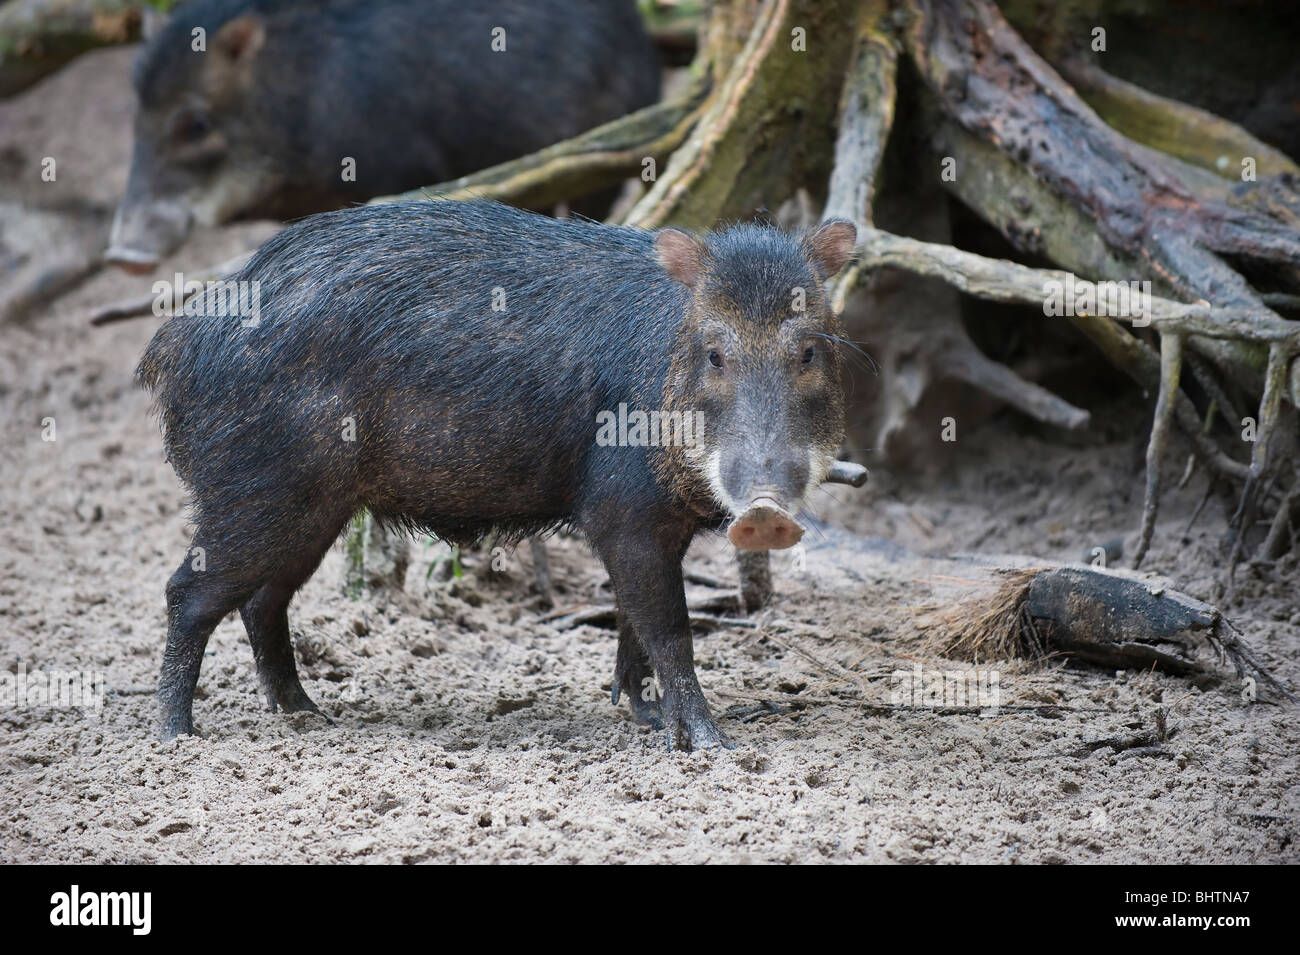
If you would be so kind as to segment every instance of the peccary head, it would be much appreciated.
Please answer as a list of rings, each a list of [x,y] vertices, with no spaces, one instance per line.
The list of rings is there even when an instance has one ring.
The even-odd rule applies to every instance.
[[[665,386],[664,405],[669,411],[698,412],[703,425],[691,446],[668,450],[659,472],[688,497],[708,496],[732,517],[727,536],[739,548],[749,550],[781,549],[795,545],[804,532],[792,516],[826,475],[844,438],[844,401],[839,350],[840,327],[826,300],[822,284],[846,264],[857,237],[852,223],[834,219],[807,236],[796,237],[771,228],[744,225],[701,239],[673,228],[659,231],[654,244],[659,261],[673,278],[691,291],[688,311],[677,340]]]
[[[211,225],[229,221],[267,197],[279,182],[260,142],[275,140],[257,132],[261,118],[253,75],[267,38],[266,22],[256,14],[241,15],[209,31],[204,51],[192,50],[188,19],[180,14],[148,44],[137,66],[134,80],[137,99],[133,153],[126,192],[115,214],[106,261],[133,272],[147,272],[183,242],[194,224]]]

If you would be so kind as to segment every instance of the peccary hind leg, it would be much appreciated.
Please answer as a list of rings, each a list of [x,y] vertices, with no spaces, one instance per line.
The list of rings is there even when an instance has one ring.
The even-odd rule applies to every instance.
[[[205,559],[198,566],[188,557],[167,584],[168,636],[157,693],[160,715],[160,736],[165,740],[193,732],[192,704],[207,641],[222,617],[239,607],[254,652],[260,680],[269,702],[288,711],[320,711],[300,687],[288,627],[287,608],[291,597],[316,568],[346,520],[326,520],[326,515],[314,514],[300,526],[313,529],[302,535],[286,534],[279,549],[237,542],[251,540],[249,529],[259,523],[251,520],[242,526],[205,527],[195,538],[191,554],[200,549]],[[261,523],[269,523],[275,518],[262,516]]]
[[[309,579],[347,522],[348,516],[320,513],[304,526],[316,526],[315,538],[306,542],[303,547],[276,570],[274,575],[239,609],[255,658],[259,680],[271,712],[281,709],[287,713],[304,711],[317,714],[328,720],[302,687],[298,676],[288,621],[288,606],[294,594]]]
[[[294,590],[274,581],[265,585],[239,609],[254,654],[259,680],[270,711],[282,710],[287,713],[305,711],[324,716],[302,687],[298,676],[290,635],[287,609]]]
[[[250,588],[210,570],[196,570],[188,556],[167,584],[168,628],[166,647],[156,695],[159,709],[159,734],[164,741],[180,735],[193,733],[192,702],[207,641],[218,623],[245,599]]]

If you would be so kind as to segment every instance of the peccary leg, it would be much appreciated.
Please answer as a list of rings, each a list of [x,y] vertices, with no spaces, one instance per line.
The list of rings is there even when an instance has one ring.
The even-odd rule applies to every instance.
[[[271,712],[281,709],[286,713],[308,711],[327,719],[300,685],[288,622],[288,606],[294,594],[314,572],[347,521],[346,517],[335,519],[322,517],[319,522],[308,525],[326,529],[276,570],[274,577],[260,588],[240,609],[257,667],[259,680]]]
[[[619,638],[612,692],[612,702],[617,705],[623,692],[627,694],[630,707],[637,720],[657,730],[663,730],[664,726],[657,688],[654,681],[654,671],[647,652],[628,621],[625,613],[619,609],[617,616]]]
[[[770,601],[773,592],[769,551],[738,551],[737,555],[742,603],[746,613],[754,613],[763,608]]]
[[[554,603],[552,592],[548,553],[546,547],[545,541],[537,537],[532,537],[530,541],[530,549],[534,567],[535,580],[541,598],[540,603],[547,608],[552,607]]]
[[[643,528],[632,528],[623,533],[607,531],[594,543],[610,575],[618,603],[652,663],[662,695],[660,706],[669,749],[686,750],[732,746],[711,715],[694,670],[692,640],[681,568],[681,552],[667,552],[649,539]]]
[[[250,587],[223,577],[213,570],[196,570],[189,556],[170,579],[166,591],[168,607],[168,634],[157,694],[160,718],[160,736],[165,741],[180,735],[193,733],[192,702],[206,644],[213,630],[225,615],[235,609],[247,597]]]
[[[253,650],[259,680],[271,713],[281,709],[286,713],[306,711],[324,716],[302,687],[298,675],[290,636],[287,608],[297,585],[287,586],[279,581],[272,581],[264,586],[239,609]]]

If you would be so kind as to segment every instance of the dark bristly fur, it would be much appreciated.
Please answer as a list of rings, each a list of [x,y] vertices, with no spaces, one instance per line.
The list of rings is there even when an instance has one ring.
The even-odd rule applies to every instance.
[[[383,521],[463,542],[496,528],[516,537],[566,523],[583,531],[609,569],[619,601],[621,633],[615,695],[627,691],[640,718],[667,723],[671,745],[725,744],[706,707],[693,671],[679,561],[695,531],[724,517],[703,476],[673,450],[597,445],[597,412],[619,408],[705,407],[707,448],[756,457],[751,473],[726,477],[736,496],[751,482],[778,485],[785,477],[764,476],[762,457],[833,456],[843,432],[838,359],[803,366],[780,350],[793,285],[808,288],[814,335],[836,334],[806,243],[771,229],[743,226],[706,237],[701,283],[692,290],[672,278],[656,258],[654,233],[581,221],[558,221],[492,203],[427,202],[358,208],[305,219],[269,241],[233,281],[260,283],[260,322],[249,328],[200,301],[163,326],[147,348],[136,374],[157,400],[169,459],[193,492],[196,547],[204,548],[205,570],[184,562],[168,586],[170,628],[160,692],[165,735],[191,731],[190,701],[206,636],[225,613],[241,606],[271,705],[314,709],[295,673],[284,608],[354,513],[366,507]],[[701,323],[721,319],[741,341],[735,375],[713,375],[704,359],[709,340]],[[662,701],[643,699],[644,681],[654,672],[664,692]]]
[[[660,81],[658,55],[631,0],[192,0],[179,7],[142,51],[134,81],[138,104],[131,172],[114,231],[113,247],[141,255],[163,255],[182,240],[195,212],[222,222],[245,214],[295,216],[440,183],[544,148],[657,101]],[[192,30],[204,30],[206,53],[192,51]],[[504,30],[505,50],[493,49],[494,30]],[[355,176],[344,179],[343,159],[353,160]],[[602,208],[599,197],[582,207],[593,214]]]

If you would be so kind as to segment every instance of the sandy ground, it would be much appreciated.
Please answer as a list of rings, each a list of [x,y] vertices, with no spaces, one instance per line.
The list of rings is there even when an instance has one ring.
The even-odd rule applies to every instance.
[[[354,601],[343,594],[343,554],[336,548],[290,609],[304,685],[334,722],[264,711],[242,625],[230,617],[211,638],[195,711],[202,737],[155,742],[151,695],[164,639],[163,585],[187,547],[183,490],[162,458],[160,435],[130,374],[158,319],[88,329],[89,308],[148,290],[148,281],[102,273],[23,324],[0,327],[0,668],[102,670],[109,693],[99,713],[46,707],[0,709],[0,858],[7,862],[981,862],[1012,863],[1297,862],[1300,781],[1295,709],[1243,702],[1234,681],[1201,690],[1174,676],[997,662],[1003,708],[996,714],[863,706],[888,703],[893,670],[960,671],[965,665],[925,655],[919,621],[955,597],[933,565],[877,547],[851,548],[843,531],[884,538],[921,553],[1018,553],[1069,561],[1119,534],[1132,541],[1141,505],[1141,444],[1127,394],[1093,403],[1100,424],[1082,444],[1044,435],[1004,413],[963,434],[946,462],[922,475],[875,469],[868,489],[829,491],[822,510],[832,530],[813,539],[803,569],[777,557],[777,600],[750,628],[728,627],[696,638],[699,678],[738,749],[719,753],[665,753],[662,740],[608,702],[615,638],[600,626],[558,630],[542,620],[526,547],[509,557],[503,580],[487,583],[472,560],[465,578],[445,584],[425,580],[435,548],[418,546],[404,596]],[[124,182],[129,143],[128,50],[92,55],[16,100],[0,104],[0,145],[6,165],[36,179],[40,156],[59,157],[60,180],[26,192],[110,204]],[[1198,598],[1219,600],[1221,504],[1213,500],[1190,532],[1183,531],[1204,487],[1199,476],[1166,503],[1148,566]],[[1294,558],[1263,578],[1245,573],[1227,613],[1282,678],[1300,679],[1300,607]],[[608,600],[605,574],[579,541],[551,542],[552,571],[562,607]],[[254,223],[205,233],[159,272],[220,261],[269,235],[274,226]],[[1153,730],[1158,709],[1167,709],[1170,737],[1159,755],[1132,754],[1105,743]],[[728,546],[713,538],[694,547],[687,568],[735,580]],[[56,441],[41,440],[45,417],[56,419]]]

